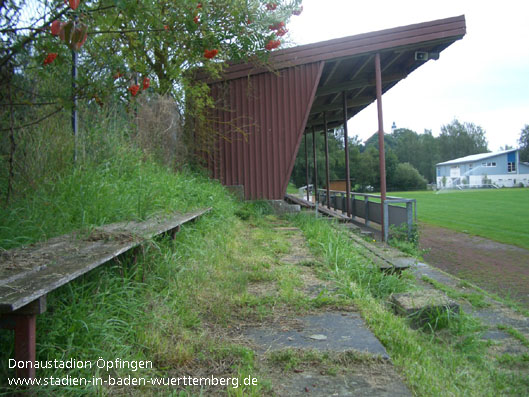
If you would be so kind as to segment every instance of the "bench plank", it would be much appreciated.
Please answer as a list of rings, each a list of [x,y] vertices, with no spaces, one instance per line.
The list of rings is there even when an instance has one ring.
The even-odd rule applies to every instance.
[[[155,218],[142,222],[121,222],[96,228],[90,232],[76,232],[53,238],[44,242],[18,248],[0,253],[0,313],[7,313],[12,312],[24,306],[97,267],[115,258],[125,252],[156,236],[170,231],[209,212],[212,208],[207,208],[165,219]]]

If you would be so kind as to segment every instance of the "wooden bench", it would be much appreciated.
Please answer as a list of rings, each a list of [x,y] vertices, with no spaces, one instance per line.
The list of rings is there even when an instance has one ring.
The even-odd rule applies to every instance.
[[[302,198],[300,198],[294,195],[290,194],[286,193],[288,194],[285,194],[285,200],[294,204],[297,204],[305,208],[308,208],[313,209],[315,206],[315,204]]]
[[[124,253],[161,234],[171,233],[172,238],[181,226],[209,212],[212,208],[207,208],[180,215],[175,215],[169,218],[156,218],[141,222],[123,222],[106,225],[86,232],[76,232],[50,239],[44,242],[0,252],[0,328],[14,329],[15,335],[15,361],[35,361],[36,323],[36,315],[43,313],[46,309],[46,295],[50,292]],[[29,366],[17,370],[18,378],[35,378],[35,370]]]

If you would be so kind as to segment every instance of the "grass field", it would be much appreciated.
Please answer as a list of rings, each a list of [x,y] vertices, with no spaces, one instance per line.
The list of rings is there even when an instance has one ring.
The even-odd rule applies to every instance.
[[[417,199],[418,219],[422,222],[447,228],[466,233],[480,236],[504,243],[510,244],[529,249],[529,189],[503,189],[442,192],[437,194],[431,191],[403,192],[390,193],[394,196]]]

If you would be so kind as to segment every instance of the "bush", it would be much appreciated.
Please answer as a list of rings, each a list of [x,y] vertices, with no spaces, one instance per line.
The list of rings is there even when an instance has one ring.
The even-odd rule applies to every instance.
[[[421,258],[424,251],[419,248],[419,240],[420,236],[419,232],[419,228],[417,224],[412,224],[412,229],[410,235],[408,235],[408,226],[405,224],[398,227],[391,225],[389,234],[390,238],[388,244],[408,254],[417,258]]]
[[[419,173],[415,167],[409,163],[399,163],[396,168],[394,175],[393,181],[391,181],[392,187],[398,190],[426,190],[427,182],[425,178]]]

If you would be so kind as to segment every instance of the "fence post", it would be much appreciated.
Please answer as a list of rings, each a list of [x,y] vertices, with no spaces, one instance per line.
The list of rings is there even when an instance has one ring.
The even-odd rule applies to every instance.
[[[369,226],[370,221],[369,220],[369,198],[368,196],[364,196],[364,213],[365,225],[368,226]]]
[[[413,203],[411,202],[407,202],[406,205],[407,210],[407,214],[408,234],[408,239],[410,239],[411,238],[413,222]]]
[[[380,203],[383,204],[383,211],[384,217],[383,221],[384,229],[383,228],[384,233],[383,237],[383,241],[386,242],[388,241],[389,233],[389,206],[386,200]]]

